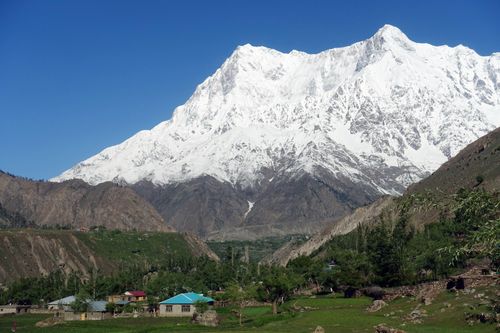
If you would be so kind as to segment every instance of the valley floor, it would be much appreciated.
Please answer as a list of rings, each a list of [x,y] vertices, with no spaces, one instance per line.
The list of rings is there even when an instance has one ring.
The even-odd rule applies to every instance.
[[[414,298],[401,298],[392,302],[386,307],[376,313],[369,313],[365,310],[371,303],[371,299],[365,297],[350,299],[329,296],[296,298],[286,303],[281,314],[273,317],[270,307],[253,307],[245,309],[244,326],[239,326],[236,316],[227,308],[217,309],[223,323],[217,328],[204,327],[191,324],[189,319],[144,318],[128,319],[113,319],[101,321],[69,322],[52,327],[42,328],[35,327],[35,322],[45,319],[48,315],[23,315],[12,317],[0,317],[0,332],[10,332],[13,320],[17,322],[17,332],[37,332],[41,333],[58,332],[124,332],[281,332],[313,332],[317,325],[324,327],[326,333],[330,332],[341,333],[374,332],[374,326],[384,323],[391,327],[401,329],[409,333],[436,333],[495,332],[495,325],[476,323],[471,326],[467,323],[464,313],[480,313],[488,310],[477,295],[484,294],[483,298],[494,297],[496,292],[493,287],[478,289],[470,293],[459,293],[443,292],[428,306],[421,305],[419,309],[424,314],[421,318],[422,323],[411,323],[407,318],[410,313],[420,305]]]

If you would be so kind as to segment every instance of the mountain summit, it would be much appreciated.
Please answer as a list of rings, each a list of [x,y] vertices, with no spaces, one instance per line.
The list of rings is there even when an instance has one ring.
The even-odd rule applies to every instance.
[[[213,178],[241,193],[236,205],[238,213],[226,215],[224,219],[236,219],[235,226],[252,218],[250,210],[259,211],[258,199],[271,187],[275,196],[278,189],[272,184],[278,181],[283,191],[284,183],[297,182],[305,177],[328,186],[338,202],[349,203],[349,210],[384,194],[400,194],[409,185],[428,175],[469,143],[500,125],[500,53],[485,57],[465,47],[435,46],[413,42],[396,27],[385,25],[370,38],[347,47],[331,49],[315,54],[293,51],[285,53],[264,47],[246,44],[237,48],[215,73],[198,86],[187,102],[175,110],[172,119],[161,123],[150,130],[142,131],[120,144],[106,149],[53,179],[57,181],[78,178],[92,184],[108,181],[132,184],[147,182],[160,187],[173,187],[201,178]],[[331,206],[320,214],[322,219],[338,217]]]

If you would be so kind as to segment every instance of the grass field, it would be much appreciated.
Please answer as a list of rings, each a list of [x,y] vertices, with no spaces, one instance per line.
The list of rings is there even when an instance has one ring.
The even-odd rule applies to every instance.
[[[289,301],[283,306],[281,315],[273,316],[270,307],[254,307],[245,309],[244,324],[241,328],[236,317],[229,309],[217,309],[223,323],[217,328],[200,327],[190,323],[189,319],[146,318],[112,319],[103,321],[69,322],[57,326],[46,328],[36,328],[34,323],[47,317],[46,315],[24,315],[13,317],[0,317],[0,332],[10,332],[13,319],[17,321],[18,332],[60,333],[65,332],[183,332],[260,332],[264,333],[277,332],[312,332],[318,324],[328,332],[341,333],[374,332],[373,326],[383,323],[395,328],[400,328],[409,333],[436,333],[495,332],[495,326],[491,324],[477,324],[470,326],[465,322],[464,311],[485,311],[486,307],[480,304],[473,294],[456,296],[452,293],[444,292],[430,305],[420,307],[427,311],[428,316],[419,324],[411,324],[404,319],[418,304],[416,300],[409,298],[405,298],[394,301],[377,313],[368,313],[364,310],[372,301],[367,298],[346,299],[339,297],[328,297],[300,298]],[[489,293],[493,294],[493,290],[479,290],[476,292]],[[449,306],[444,305],[449,302]]]

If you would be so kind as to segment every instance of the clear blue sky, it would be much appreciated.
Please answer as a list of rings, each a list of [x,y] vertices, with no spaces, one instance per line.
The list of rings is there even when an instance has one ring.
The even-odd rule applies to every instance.
[[[147,129],[170,117],[175,106],[183,104],[199,83],[216,70],[238,45],[247,43],[266,46],[287,52],[293,49],[311,52],[342,46],[368,38],[385,23],[397,26],[413,40],[435,44],[465,44],[484,56],[500,50],[500,0],[400,1],[255,1],[142,1],[0,0],[0,169],[31,178],[49,178],[110,145],[117,144],[141,129]]]

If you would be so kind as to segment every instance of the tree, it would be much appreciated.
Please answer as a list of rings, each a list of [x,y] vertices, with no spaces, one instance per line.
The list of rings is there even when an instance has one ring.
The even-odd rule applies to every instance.
[[[402,283],[407,282],[408,275],[407,268],[407,264],[406,247],[409,240],[413,237],[413,233],[408,230],[408,221],[406,213],[403,211],[393,230],[392,231],[383,223],[378,226],[371,231],[368,238],[367,250],[374,268],[374,272],[378,279],[381,285],[390,286],[400,285]]]
[[[114,314],[116,310],[116,304],[112,302],[110,302],[106,304],[106,311],[108,312],[112,312],[110,313]]]
[[[127,303],[123,308],[123,312],[127,313],[131,313],[139,311],[141,308],[142,307],[138,304],[134,303]]]
[[[298,274],[302,276],[306,283],[310,283],[314,284],[317,292],[320,288],[319,283],[322,273],[325,264],[321,261],[315,260],[308,256],[300,256],[288,263],[287,268]]]
[[[483,190],[477,190],[473,191],[462,189],[455,195],[454,214],[454,223],[456,227],[455,235],[459,237],[477,230],[488,220],[494,219],[496,216],[498,219],[498,211],[500,207],[500,201],[497,195],[492,195]]]
[[[233,247],[230,245],[228,245],[225,250],[224,261],[231,264],[231,266],[234,265],[234,257],[235,259],[234,251]]]
[[[239,309],[238,313],[240,326],[242,326],[242,318],[244,309],[247,305],[250,300],[255,298],[257,294],[257,288],[255,285],[251,284],[245,286],[241,286],[236,283],[232,283],[227,287],[226,292],[228,299],[232,302],[238,305]]]
[[[202,314],[208,310],[209,308],[209,306],[207,302],[202,300],[199,300],[195,302],[194,306],[197,313]]]
[[[473,254],[477,256],[484,256],[491,259],[493,268],[497,271],[500,266],[500,218],[485,221],[476,231],[472,232],[463,245],[457,249],[457,253],[465,254],[469,255]]]
[[[382,223],[369,232],[367,246],[367,251],[370,257],[370,262],[372,263],[375,275],[381,285],[390,285],[389,281],[392,277],[394,273],[394,267],[392,261],[392,252],[393,248],[391,242],[390,232],[384,223]]]
[[[367,256],[363,253],[359,253],[353,250],[339,250],[336,251],[335,261],[337,265],[329,272],[325,272],[323,284],[330,287],[349,286],[356,289],[368,284],[371,277],[371,268]]]
[[[455,227],[455,233],[458,237],[459,241],[456,247],[451,250],[453,257],[453,262],[457,262],[460,257],[481,256],[491,259],[493,268],[497,269],[500,263],[500,200],[498,195],[492,195],[482,190],[469,191],[461,189],[456,196],[456,203],[453,222]]]
[[[410,281],[411,274],[408,261],[407,248],[408,242],[413,238],[414,234],[413,230],[408,227],[408,217],[406,212],[401,212],[400,217],[395,226],[392,232],[391,239],[391,243],[392,247],[391,252],[391,256],[393,272],[393,276],[389,284],[395,285],[409,283]]]
[[[261,287],[260,287],[265,299],[272,302],[272,310],[273,314],[277,314],[278,305],[282,303],[291,296],[293,290],[299,287],[303,283],[303,279],[298,275],[283,268],[279,267],[272,267],[264,277],[261,283]]]
[[[89,293],[82,289],[78,293],[75,297],[75,301],[70,304],[70,306],[73,310],[75,312],[87,312],[89,305],[90,301],[91,301]]]

